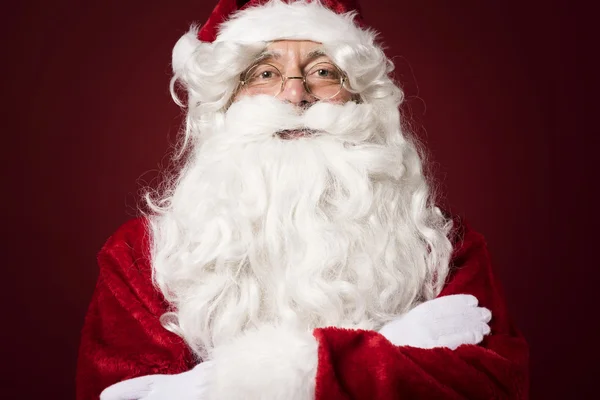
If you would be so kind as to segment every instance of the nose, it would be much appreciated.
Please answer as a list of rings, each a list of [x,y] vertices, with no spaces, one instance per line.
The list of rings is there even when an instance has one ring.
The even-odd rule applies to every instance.
[[[279,99],[286,102],[302,107],[310,105],[316,101],[316,98],[307,92],[302,79],[300,75],[294,75],[287,78],[284,84],[283,90],[281,92],[277,97]]]

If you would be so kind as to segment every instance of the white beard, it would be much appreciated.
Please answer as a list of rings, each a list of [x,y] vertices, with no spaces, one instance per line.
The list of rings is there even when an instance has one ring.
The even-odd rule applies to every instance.
[[[157,215],[151,219],[153,239],[152,259],[155,282],[174,308],[172,326],[200,356],[244,331],[268,323],[290,324],[307,329],[324,326],[373,329],[431,295],[436,279],[445,279],[450,248],[446,238],[447,224],[427,207],[427,184],[420,171],[420,163],[412,145],[402,137],[398,124],[393,128],[384,125],[382,115],[390,110],[377,110],[371,105],[351,102],[341,105],[317,103],[301,115],[295,107],[266,96],[258,96],[234,102],[225,115],[216,115],[202,143],[196,143],[191,157]],[[310,137],[283,141],[273,133],[281,130],[307,128],[317,132]],[[441,246],[432,254],[431,247],[437,239]]]

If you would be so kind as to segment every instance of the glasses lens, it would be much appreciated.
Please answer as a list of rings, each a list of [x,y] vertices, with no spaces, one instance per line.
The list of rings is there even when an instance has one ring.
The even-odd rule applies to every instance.
[[[282,76],[279,70],[274,66],[270,64],[257,64],[248,70],[244,76],[244,85],[245,89],[254,93],[261,93],[268,94],[278,92],[281,86],[282,80]]]
[[[330,63],[319,63],[310,68],[306,76],[307,87],[312,94],[322,99],[331,98],[340,92],[343,82],[343,74],[339,68]]]

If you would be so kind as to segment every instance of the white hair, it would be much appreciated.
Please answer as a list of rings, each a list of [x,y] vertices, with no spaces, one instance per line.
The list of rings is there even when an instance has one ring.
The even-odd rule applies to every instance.
[[[341,105],[318,102],[301,114],[293,106],[264,95],[232,102],[241,74],[268,43],[242,44],[223,42],[200,45],[191,61],[174,75],[171,87],[175,102],[188,105],[182,149],[187,148],[182,168],[162,189],[148,196],[153,280],[173,309],[163,316],[163,325],[181,335],[197,355],[204,358],[213,347],[228,340],[245,330],[269,322],[292,323],[307,329],[328,325],[373,329],[424,300],[431,299],[440,292],[446,278],[452,246],[448,237],[452,224],[435,205],[432,188],[425,175],[416,142],[403,132],[399,110],[403,92],[389,77],[393,66],[379,46],[353,45],[339,42],[322,45],[326,54],[349,75],[349,89],[360,96],[360,100]],[[273,135],[278,130],[308,128],[316,133],[310,138],[284,141]],[[186,90],[187,101],[181,101],[175,93],[178,84]]]

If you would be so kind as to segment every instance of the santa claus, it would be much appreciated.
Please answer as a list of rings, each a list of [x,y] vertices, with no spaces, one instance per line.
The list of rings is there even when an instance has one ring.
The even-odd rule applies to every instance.
[[[415,142],[404,129],[399,111],[403,93],[389,76],[393,67],[351,1],[222,1],[200,30],[195,26],[174,46],[172,92],[187,114],[181,150],[182,167],[160,190],[148,194],[149,213],[122,226],[106,243],[99,255],[100,275],[82,334],[78,372],[78,400],[241,399],[298,400],[311,399],[519,399],[527,397],[527,345],[508,317],[499,287],[493,276],[484,239],[461,220],[438,209]],[[177,97],[178,87],[185,88],[185,98]]]

